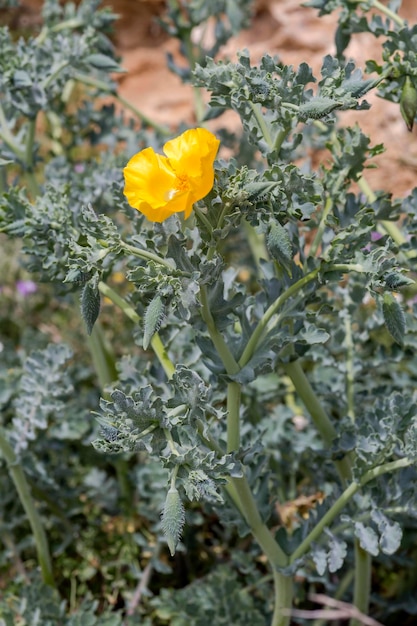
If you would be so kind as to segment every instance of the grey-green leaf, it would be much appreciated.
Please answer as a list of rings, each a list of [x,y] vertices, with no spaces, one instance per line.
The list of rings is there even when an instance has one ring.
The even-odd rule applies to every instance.
[[[99,53],[94,53],[87,56],[85,60],[90,65],[97,69],[106,71],[111,72],[117,72],[121,73],[126,71],[114,60],[106,55]]]
[[[145,312],[144,319],[144,326],[143,347],[146,351],[151,341],[153,336],[159,329],[165,313],[165,306],[160,296],[156,294],[149,304]]]
[[[383,308],[382,306],[384,321],[387,329],[396,342],[400,345],[402,345],[406,328],[405,316],[402,307],[394,297],[389,293],[385,293],[383,300]]]
[[[81,311],[82,317],[86,325],[88,334],[91,335],[95,323],[98,317],[100,309],[100,295],[98,290],[94,288],[89,284],[86,284],[82,290],[81,301]]]
[[[379,552],[379,545],[378,536],[374,529],[370,527],[366,527],[362,522],[356,522],[355,525],[355,536],[359,539],[360,545],[364,550],[373,556],[377,556]]]
[[[291,268],[293,253],[291,241],[287,231],[278,221],[274,221],[271,225],[267,238],[267,246],[271,255],[285,270],[291,278]]]

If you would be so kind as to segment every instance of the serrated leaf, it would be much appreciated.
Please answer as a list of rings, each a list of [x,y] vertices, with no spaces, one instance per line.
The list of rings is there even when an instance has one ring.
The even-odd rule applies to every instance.
[[[287,231],[278,221],[274,221],[271,225],[266,241],[269,252],[274,259],[280,263],[290,277],[292,276],[291,267],[293,253],[291,241]]]
[[[373,556],[377,556],[379,552],[379,543],[378,536],[374,529],[370,527],[366,527],[363,523],[359,522],[355,522],[355,536],[359,539],[360,545],[364,550]]]
[[[385,276],[385,283],[388,289],[395,291],[402,287],[412,285],[416,282],[407,276],[394,271],[389,273],[389,274]]]
[[[320,548],[313,550],[312,555],[313,560],[315,564],[317,572],[318,572],[319,576],[323,576],[326,571],[327,565],[327,554],[325,550]]]
[[[379,546],[382,552],[389,555],[394,554],[400,546],[402,537],[402,530],[398,522],[392,522],[379,510],[376,509],[372,511],[371,517],[377,525],[380,533]]]
[[[97,69],[106,71],[111,72],[115,72],[122,73],[126,71],[115,61],[111,58],[106,55],[99,53],[95,53],[87,56],[85,60],[87,63]]]
[[[330,337],[329,333],[323,329],[318,328],[313,324],[306,322],[304,328],[302,328],[298,336],[303,339],[306,343],[310,345],[320,343],[325,343]]]
[[[343,102],[333,100],[332,98],[317,97],[299,106],[299,117],[301,120],[314,119],[319,119],[324,117],[333,111],[343,106]]]
[[[0,158],[0,167],[8,165],[13,163],[13,160],[6,159]]]
[[[333,538],[329,543],[329,547],[328,562],[329,572],[333,573],[339,570],[343,565],[347,552],[347,545],[344,541]]]
[[[91,335],[95,323],[98,317],[100,309],[100,294],[98,290],[93,288],[90,284],[86,284],[82,290],[81,301],[81,311],[82,317],[86,325],[88,334]]]
[[[151,341],[153,336],[159,329],[165,313],[165,306],[160,296],[156,295],[149,304],[145,312],[144,319],[144,326],[143,347],[146,351]]]
[[[384,321],[387,329],[396,342],[400,345],[403,345],[403,341],[406,328],[405,316],[402,307],[394,297],[390,293],[385,293],[384,295],[382,308],[383,312]]]

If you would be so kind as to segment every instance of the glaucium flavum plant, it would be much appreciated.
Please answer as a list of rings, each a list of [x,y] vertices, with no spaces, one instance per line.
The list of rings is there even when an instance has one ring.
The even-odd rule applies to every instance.
[[[44,585],[68,588],[64,574],[73,567],[89,594],[90,561],[83,555],[100,547],[98,579],[128,599],[133,586],[144,584],[141,547],[146,544],[150,567],[167,572],[166,541],[174,564],[185,551],[190,562],[207,548],[190,536],[195,527],[217,520],[209,574],[178,591],[176,583],[122,615],[115,610],[109,618],[117,626],[144,613],[146,622],[241,624],[287,626],[300,608],[309,608],[304,596],[318,584],[328,595],[349,600],[352,626],[391,611],[378,593],[397,565],[407,574],[417,514],[416,297],[417,191],[401,199],[370,187],[365,171],[384,149],[355,127],[340,127],[335,112],[351,109],[368,116],[370,90],[397,104],[410,132],[417,113],[417,29],[398,15],[395,1],[386,6],[376,0],[310,0],[321,14],[339,10],[334,55],[326,55],[318,77],[306,62],[296,68],[266,54],[254,65],[247,50],[238,52],[234,61],[215,61],[218,50],[233,33],[248,25],[251,3],[243,0],[167,2],[164,25],[179,40],[186,67],[169,59],[170,68],[194,87],[196,127],[178,135],[157,124],[119,95],[112,73],[122,71],[105,33],[115,16],[97,9],[98,0],[67,3],[45,0],[41,32],[18,40],[5,28],[0,30],[0,225],[3,236],[20,239],[17,255],[37,283],[49,283],[43,314],[55,322],[52,344],[19,357],[29,333],[19,336],[19,347],[2,368],[0,450],[5,463],[4,496],[16,487],[21,503],[14,522],[20,542],[22,506],[30,524]],[[350,38],[363,31],[382,40],[382,61],[368,60],[365,74],[344,56]],[[103,509],[139,523],[144,535],[128,533],[113,539],[107,554],[96,512]],[[25,578],[19,589],[23,599],[14,615],[0,603],[9,624],[26,609],[50,622],[49,595],[27,595]],[[203,127],[230,109],[241,118],[241,132],[218,127],[216,135]],[[210,49],[194,38],[199,26],[214,18],[216,40]],[[72,626],[79,616],[68,614],[57,591],[55,624]],[[79,291],[91,369],[84,367],[84,325],[77,323]],[[98,400],[93,368],[102,396],[97,421],[85,419]],[[83,543],[74,557],[66,548],[81,527]],[[415,604],[398,596],[396,614],[415,611]],[[118,113],[112,100],[124,105],[140,122],[139,126]],[[0,517],[9,533],[7,500],[0,500]],[[80,495],[90,498],[80,521]],[[310,160],[317,148],[323,156],[315,167]],[[90,441],[103,454],[100,469]],[[83,613],[96,624],[96,606]],[[47,516],[52,539],[44,532],[43,517]],[[73,350],[59,340],[60,335],[71,338]],[[56,301],[64,319],[56,323]],[[383,581],[370,596],[380,571]],[[212,94],[207,108],[201,90]]]

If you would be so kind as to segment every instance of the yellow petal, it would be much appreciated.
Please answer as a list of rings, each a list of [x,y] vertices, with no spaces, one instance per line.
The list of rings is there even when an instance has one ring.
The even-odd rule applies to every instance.
[[[131,206],[140,210],[138,205],[145,203],[150,205],[156,209],[164,206],[169,196],[170,190],[175,189],[177,182],[177,178],[166,157],[156,154],[152,148],[146,148],[132,157],[124,169],[125,185],[124,192]]]
[[[166,157],[156,154],[152,148],[146,148],[132,157],[124,169],[125,186],[124,193],[130,205],[140,211],[150,220],[156,222],[161,222],[174,213],[183,212],[186,219],[191,214],[193,203],[207,195],[213,186],[214,176],[214,161],[220,143],[212,133],[202,128],[187,130],[178,137],[166,143],[164,147]]]
[[[206,196],[212,188],[214,180],[214,170],[213,166],[217,153],[220,142],[212,132],[202,128],[197,128],[186,131],[178,137],[166,143],[163,149],[169,160],[171,166],[178,176],[186,175],[193,191],[193,202],[194,202]]]

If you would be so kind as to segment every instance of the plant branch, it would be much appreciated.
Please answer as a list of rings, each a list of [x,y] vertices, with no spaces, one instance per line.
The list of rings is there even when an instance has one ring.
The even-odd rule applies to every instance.
[[[371,581],[372,559],[371,555],[360,546],[359,538],[355,538],[354,544],[355,558],[355,566],[354,589],[353,604],[361,613],[367,615],[369,608],[369,604],[371,589]],[[350,621],[350,626],[361,626],[362,622],[358,617],[352,617]]]
[[[134,324],[139,325],[141,322],[141,318],[132,306],[103,281],[100,281],[98,287],[101,293],[112,301],[115,305],[119,307],[122,311]],[[168,355],[157,331],[152,338],[150,344],[158,359],[166,374],[168,379],[170,379],[175,371],[175,367]]]
[[[158,264],[165,267],[171,271],[177,270],[174,263],[166,260],[166,259],[146,250],[141,249],[134,246],[130,245],[123,241],[119,241],[119,244],[122,249],[144,260],[153,261]]]
[[[212,341],[221,359],[226,371],[229,375],[233,375],[239,373],[240,367],[230,351],[226,343],[217,328],[213,318],[209,307],[207,290],[205,286],[201,284],[200,289],[200,300],[202,307],[202,317],[205,322]]]
[[[74,74],[74,79],[83,84],[94,87],[112,96],[126,108],[132,112],[147,126],[154,129],[155,131],[164,136],[168,136],[171,134],[170,130],[154,122],[134,105],[116,92],[115,88],[110,87],[107,83],[90,76],[78,72]]]
[[[359,482],[354,481],[350,484],[331,507],[319,521],[307,536],[295,550],[289,558],[289,564],[293,563],[308,551],[312,543],[318,540],[326,527],[329,526],[336,517],[343,509],[352,497],[366,484],[372,480],[384,474],[407,467],[415,463],[415,459],[404,458],[381,465],[367,471],[361,478]]]
[[[239,360],[239,367],[244,367],[252,357],[259,342],[271,319],[287,300],[293,296],[307,285],[315,280],[321,272],[326,273],[335,271],[346,272],[352,271],[361,272],[366,272],[361,264],[332,264],[324,267],[317,267],[294,283],[273,302],[265,312],[252,334]]]
[[[52,565],[48,542],[41,518],[36,507],[25,475],[23,469],[7,439],[6,433],[4,429],[0,427],[0,450],[7,464],[10,475],[17,491],[21,502],[31,526],[37,551],[38,561],[41,569],[42,577],[44,583],[53,587],[55,586],[55,582],[52,569]]]
[[[404,20],[394,12],[388,7],[384,5],[378,0],[370,0],[370,5],[379,10],[383,13],[388,17],[401,28],[405,27],[404,26]]]
[[[291,379],[297,392],[311,416],[315,425],[327,448],[330,448],[337,435],[336,430],[327,414],[323,408],[303,370],[299,360],[295,360],[283,365],[284,370]],[[346,484],[351,478],[351,469],[349,459],[350,458],[346,457],[334,462],[337,468],[342,481]]]

